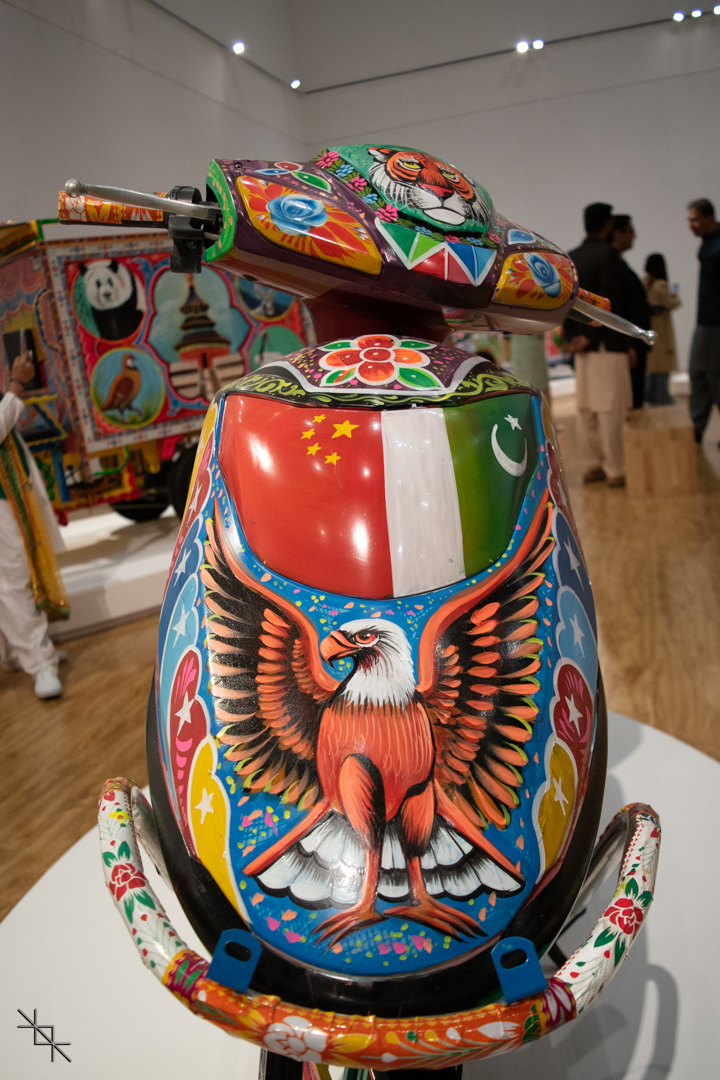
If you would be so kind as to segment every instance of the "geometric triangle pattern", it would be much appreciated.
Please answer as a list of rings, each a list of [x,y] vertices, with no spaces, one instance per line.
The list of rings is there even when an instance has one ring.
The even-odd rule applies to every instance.
[[[442,279],[464,284],[478,285],[486,277],[494,262],[496,254],[495,250],[468,244],[461,244],[434,238],[395,222],[384,222],[376,216],[375,225],[391,246],[406,267]]]

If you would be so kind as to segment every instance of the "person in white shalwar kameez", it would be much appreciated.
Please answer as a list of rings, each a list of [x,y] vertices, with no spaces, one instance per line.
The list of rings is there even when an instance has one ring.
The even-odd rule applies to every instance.
[[[38,610],[31,586],[31,575],[27,552],[19,524],[7,493],[0,491],[0,661],[7,670],[22,670],[34,677],[36,696],[43,698],[58,697],[63,690],[58,675],[58,662],[65,657],[56,651],[48,632],[48,620],[44,610]],[[13,360],[8,389],[0,401],[0,445],[8,438],[25,407],[20,395],[35,371],[28,351]],[[54,552],[64,551],[64,546],[45,487],[32,455],[17,432],[15,432],[27,478],[43,519]]]

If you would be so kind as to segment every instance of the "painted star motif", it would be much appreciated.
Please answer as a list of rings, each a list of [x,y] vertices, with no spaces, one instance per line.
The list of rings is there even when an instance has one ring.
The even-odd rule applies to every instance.
[[[564,546],[568,554],[571,568],[571,571],[576,573],[580,582],[583,583],[579,571],[580,563],[575,554],[570,543],[566,542]]]
[[[554,801],[559,802],[564,816],[566,816],[566,811],[565,806],[569,801],[563,792],[560,778],[553,778],[554,789],[555,787],[554,796]]]
[[[315,433],[313,428],[312,430],[312,428],[307,431],[303,432],[301,435],[301,439],[308,439],[312,437]]]
[[[178,726],[177,733],[179,734],[185,723],[189,723],[191,720],[191,707],[195,699],[190,699],[189,695],[186,690],[183,703],[180,709],[174,715],[179,718],[180,722]]]
[[[307,454],[314,456],[320,448],[320,443],[315,443],[315,444],[307,448]]]
[[[200,491],[200,486],[196,483],[192,498],[189,504],[188,509],[191,514],[195,513],[197,506],[197,502]]]
[[[330,464],[334,464],[341,459],[341,456],[336,453],[332,453],[332,454],[325,457],[325,461]]]
[[[340,424],[334,424],[335,431],[332,437],[334,439],[343,436],[352,437],[351,432],[360,425],[352,424],[348,420]]]
[[[321,414],[313,417],[313,422],[316,423],[320,423],[326,418],[326,414]]]
[[[207,813],[214,813],[214,809],[212,805],[213,793],[208,793],[206,789],[203,788],[201,800],[202,801],[193,808],[201,812],[201,825],[204,824],[205,817]]]
[[[517,417],[509,415],[504,418],[510,425],[513,430],[517,429],[521,431],[521,426]]]
[[[179,576],[185,572],[185,568],[190,554],[190,550],[186,549],[183,553],[181,560],[178,563],[174,571],[174,574],[176,581]]]
[[[565,702],[568,712],[568,722],[575,726],[578,736],[581,734],[579,724],[579,720],[583,714],[577,707],[574,700],[574,696],[572,695],[565,698]]]
[[[574,644],[580,647],[581,655],[584,655],[584,650],[581,643],[585,635],[579,626],[577,614],[569,621],[573,630]]]
[[[192,609],[185,610],[183,607],[182,612],[178,617],[177,622],[170,628],[176,632],[174,644],[176,644],[179,637],[186,635],[186,623]]]

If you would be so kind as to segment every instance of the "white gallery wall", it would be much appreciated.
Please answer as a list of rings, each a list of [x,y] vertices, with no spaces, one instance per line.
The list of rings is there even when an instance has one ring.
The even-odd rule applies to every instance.
[[[704,195],[720,206],[720,19],[705,18],[568,42],[523,55],[511,54],[304,96],[305,133],[311,152],[339,142],[394,144],[417,147],[447,159],[486,186],[500,211],[570,249],[582,239],[582,207],[592,201],[606,201],[635,219],[637,242],[627,258],[639,273],[649,252],[665,253],[671,280],[679,283],[685,306],[675,315],[681,366],[685,366],[694,319],[698,244],[684,222],[688,200]]]
[[[257,0],[164,0],[163,6],[229,44],[237,27],[248,45],[247,56],[282,78],[296,70],[304,90],[298,95],[145,0],[0,0],[0,220],[54,215],[58,188],[70,177],[159,191],[179,182],[201,186],[212,157],[302,158],[329,144],[348,142],[376,142],[415,146],[450,160],[488,188],[499,210],[571,249],[581,239],[581,207],[602,198],[634,216],[639,240],[629,259],[639,271],[648,252],[663,251],[686,304],[675,318],[683,365],[694,319],[698,245],[685,226],[685,203],[703,194],[720,205],[720,17],[709,16],[552,45],[536,53],[503,55],[340,89],[305,93],[337,82],[505,47],[521,36],[571,34],[624,23],[668,16],[673,8],[662,0],[608,1],[601,10],[591,3],[478,0],[446,0],[439,27],[431,0]]]
[[[71,177],[145,190],[162,190],[184,182],[203,188],[209,162],[216,157],[284,157],[304,154],[298,96],[143,0],[0,0],[0,219],[20,220],[56,215],[58,189]]]

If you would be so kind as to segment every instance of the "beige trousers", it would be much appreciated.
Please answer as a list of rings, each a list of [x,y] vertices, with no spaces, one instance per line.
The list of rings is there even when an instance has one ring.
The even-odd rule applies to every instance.
[[[632,393],[627,353],[610,353],[602,345],[599,351],[576,355],[576,367],[578,430],[585,469],[603,468],[609,480],[624,476],[623,426],[627,410],[632,406]]]
[[[36,609],[30,584],[30,575],[25,548],[20,530],[12,510],[6,499],[0,499],[0,662],[7,665],[18,664],[27,674],[36,675],[40,670],[57,667],[57,654],[48,633],[48,622],[44,613]]]

